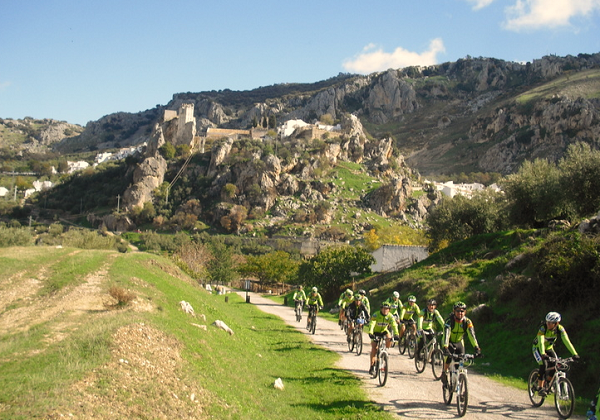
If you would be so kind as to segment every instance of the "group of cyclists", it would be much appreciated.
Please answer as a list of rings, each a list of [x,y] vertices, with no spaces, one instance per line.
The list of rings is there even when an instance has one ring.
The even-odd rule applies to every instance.
[[[394,291],[391,297],[381,303],[380,310],[370,315],[370,303],[365,291],[361,290],[355,293],[349,289],[341,293],[338,300],[339,312],[339,324],[348,321],[348,341],[352,335],[352,325],[359,317],[363,317],[368,325],[367,331],[371,341],[369,373],[373,373],[377,350],[376,336],[385,337],[385,344],[388,349],[394,341],[399,341],[410,327],[417,336],[417,355],[422,346],[434,335],[438,325],[443,334],[442,347],[445,358],[441,380],[444,387],[448,386],[448,369],[453,355],[461,355],[465,354],[464,337],[466,333],[477,357],[481,355],[481,348],[476,337],[475,330],[472,320],[466,316],[467,305],[460,300],[453,305],[452,313],[444,319],[437,309],[436,299],[429,299],[425,308],[420,309],[413,295],[408,296],[406,303],[402,303],[398,292]],[[561,324],[561,315],[556,312],[549,312],[540,326],[532,346],[533,355],[539,366],[539,380],[537,392],[541,396],[546,396],[548,380],[545,373],[553,367],[553,361],[557,356],[553,346],[559,337],[575,361],[580,358],[565,329]],[[294,294],[294,300],[304,302],[309,306],[316,306],[317,310],[323,308],[323,300],[316,287],[312,288],[310,293],[305,295],[301,285]],[[310,323],[308,318],[307,327]]]

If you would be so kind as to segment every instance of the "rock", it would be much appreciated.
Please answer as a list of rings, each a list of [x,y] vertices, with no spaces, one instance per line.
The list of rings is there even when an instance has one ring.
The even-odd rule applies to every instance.
[[[184,312],[193,315],[195,315],[194,310],[190,303],[185,301],[180,301],[179,303],[181,307]]]
[[[279,389],[277,390],[282,390],[284,389],[284,385],[281,378],[277,378],[274,383],[274,388]]]
[[[216,327],[225,331],[230,335],[234,335],[233,329],[232,331],[230,327],[228,327],[223,321],[219,320],[216,320],[212,325],[216,326]]]

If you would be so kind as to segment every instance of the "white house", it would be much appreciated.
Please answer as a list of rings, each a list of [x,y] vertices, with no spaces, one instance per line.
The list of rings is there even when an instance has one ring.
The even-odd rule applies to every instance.
[[[301,128],[311,125],[299,119],[295,120],[289,120],[282,124],[282,125],[279,129],[279,133],[280,133],[282,137],[289,137],[297,128]]]
[[[88,163],[84,161],[79,161],[75,162],[67,161],[68,167],[68,173],[70,174],[77,171],[85,169],[89,167],[89,163]]]
[[[0,187],[0,197],[5,197],[9,192],[9,190],[8,189],[4,187]]]
[[[34,188],[36,192],[39,192],[52,188],[53,184],[51,181],[37,181],[37,180],[32,183]]]
[[[372,272],[383,272],[400,270],[426,258],[429,256],[428,248],[424,246],[392,245],[384,245],[370,254],[375,258],[375,262],[371,267]]]

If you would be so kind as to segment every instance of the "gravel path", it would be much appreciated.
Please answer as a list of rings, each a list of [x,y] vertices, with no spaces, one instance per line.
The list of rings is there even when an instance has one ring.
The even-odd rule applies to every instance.
[[[379,404],[387,411],[402,419],[450,419],[458,417],[454,397],[452,405],[446,406],[443,401],[440,381],[434,381],[430,366],[421,374],[416,373],[413,360],[406,355],[400,355],[396,348],[390,349],[390,371],[387,383],[384,387],[379,387],[376,379],[372,379],[368,374],[370,343],[368,336],[364,335],[365,346],[361,356],[349,353],[344,334],[337,323],[318,318],[316,334],[312,335],[306,331],[306,316],[299,323],[295,321],[295,314],[292,308],[280,305],[255,293],[249,293],[250,302],[265,312],[279,316],[286,322],[309,336],[314,343],[337,353],[341,356],[337,366],[351,372],[363,381],[363,386],[371,400]],[[502,385],[470,370],[469,375],[469,405],[465,419],[481,420],[510,419],[531,420],[535,419],[544,420],[559,418],[554,407],[552,397],[541,408],[533,408],[525,391]],[[573,416],[572,419],[584,419],[584,416]],[[475,363],[485,363],[485,359],[478,359]],[[244,299],[247,292],[238,292]]]

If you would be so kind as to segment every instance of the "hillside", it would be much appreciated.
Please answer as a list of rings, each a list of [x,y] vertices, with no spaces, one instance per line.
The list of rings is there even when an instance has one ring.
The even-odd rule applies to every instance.
[[[389,417],[368,400],[351,374],[334,369],[335,356],[313,345],[299,333],[294,333],[276,317],[266,315],[233,294],[226,301],[223,296],[211,295],[164,258],[144,253],[123,253],[55,247],[20,247],[0,249],[0,356],[0,417],[13,419],[106,418],[202,419],[206,418],[259,419],[276,417],[333,419],[363,415],[383,420]],[[286,398],[272,386],[277,377],[285,378]],[[235,332],[232,336],[212,324],[221,319]],[[184,313],[180,301],[189,302],[196,313]]]

